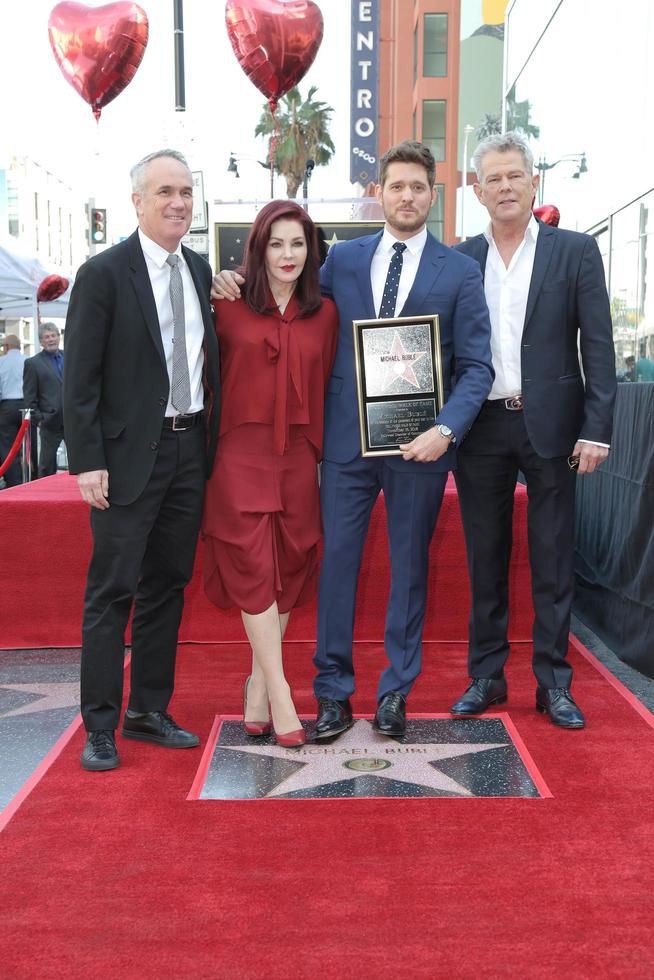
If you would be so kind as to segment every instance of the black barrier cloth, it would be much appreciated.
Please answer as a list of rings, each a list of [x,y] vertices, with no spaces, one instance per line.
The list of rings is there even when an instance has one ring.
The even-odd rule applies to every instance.
[[[576,502],[576,593],[574,612],[620,659],[654,679],[654,383],[622,383],[618,387],[611,451],[607,460],[593,475],[578,478]]]

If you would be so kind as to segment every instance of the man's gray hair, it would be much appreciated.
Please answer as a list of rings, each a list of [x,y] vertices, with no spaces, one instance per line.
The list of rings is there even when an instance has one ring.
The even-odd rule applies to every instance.
[[[47,331],[56,333],[59,337],[60,331],[56,324],[52,322],[46,322],[39,324],[38,333],[39,340],[42,340],[43,334]]]
[[[506,132],[508,133],[491,135],[479,142],[473,155],[473,166],[479,180],[481,180],[481,171],[483,159],[490,152],[504,153],[517,150],[522,156],[529,175],[533,172],[533,155],[526,140],[515,132]]]
[[[161,158],[171,158],[181,163],[190,171],[188,163],[182,153],[176,150],[168,149],[162,149],[149,154],[144,157],[136,164],[132,168],[130,172],[133,193],[137,193],[142,194],[144,190],[146,170],[148,166],[153,160]]]

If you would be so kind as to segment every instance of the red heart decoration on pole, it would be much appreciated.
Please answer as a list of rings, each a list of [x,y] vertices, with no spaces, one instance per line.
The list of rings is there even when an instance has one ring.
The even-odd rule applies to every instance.
[[[50,42],[56,60],[65,78],[91,107],[97,122],[103,107],[119,95],[133,78],[142,60],[148,41],[148,20],[144,10],[135,3],[123,1],[92,8],[76,2],[61,2],[51,11],[48,28]]]
[[[319,7],[310,0],[227,0],[225,13],[227,30],[235,54],[240,66],[253,83],[268,99],[273,115],[279,99],[302,79],[314,60],[323,37],[323,19]]]
[[[533,209],[533,214],[543,222],[557,228],[560,220],[560,211],[556,206],[547,204],[537,207]]]

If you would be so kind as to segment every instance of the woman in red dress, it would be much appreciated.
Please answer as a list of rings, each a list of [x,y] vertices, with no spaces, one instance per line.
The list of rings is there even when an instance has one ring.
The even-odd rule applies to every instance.
[[[299,747],[306,741],[283,670],[282,641],[292,608],[314,598],[316,590],[319,540],[321,535],[317,471],[322,449],[324,391],[335,354],[338,320],[335,304],[319,295],[319,256],[316,229],[306,212],[293,201],[273,201],[261,210],[251,230],[246,247],[243,298],[233,303],[220,303],[215,317],[221,357],[222,400],[219,442],[214,468],[207,486],[203,524],[205,540],[204,584],[207,597],[219,608],[239,607],[252,651],[252,670],[244,685],[244,728],[249,735],[267,735],[273,727],[278,744]]]

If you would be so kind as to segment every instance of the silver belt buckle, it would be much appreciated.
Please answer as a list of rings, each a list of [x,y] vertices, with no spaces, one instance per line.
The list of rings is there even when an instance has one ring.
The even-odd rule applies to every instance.
[[[183,431],[190,426],[184,425],[177,425],[176,423],[178,419],[188,417],[179,414],[173,417],[172,426],[172,431]]]
[[[523,408],[522,394],[518,394],[516,395],[505,399],[504,402],[506,409],[510,411],[521,411]]]

